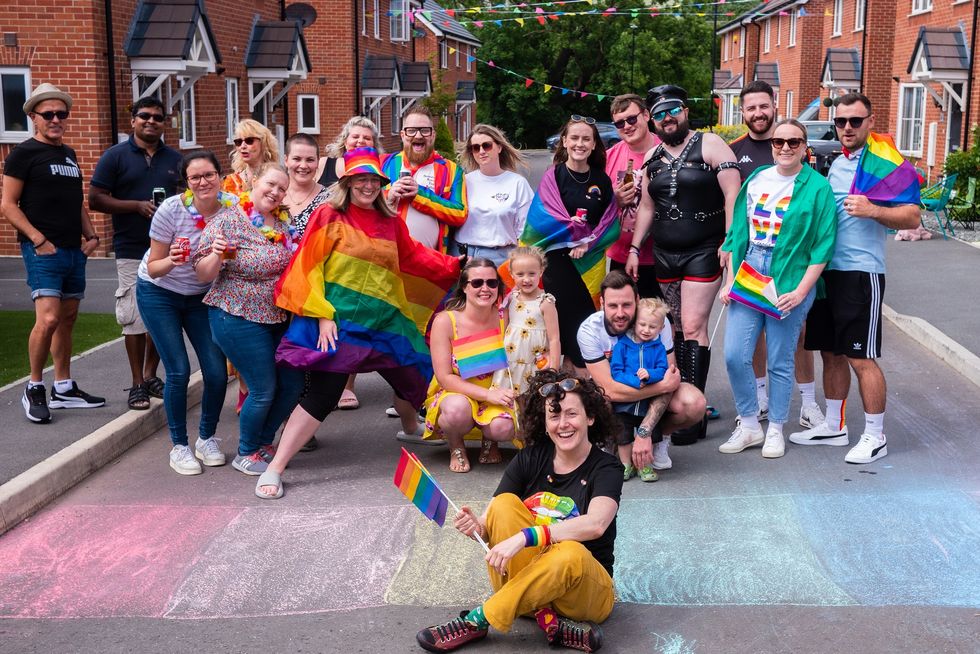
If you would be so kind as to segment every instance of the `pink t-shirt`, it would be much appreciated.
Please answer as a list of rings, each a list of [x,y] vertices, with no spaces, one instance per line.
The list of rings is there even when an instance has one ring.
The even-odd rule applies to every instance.
[[[628,158],[632,160],[635,173],[634,177],[639,189],[632,206],[625,207],[620,209],[621,232],[619,239],[607,251],[607,256],[616,262],[625,263],[634,234],[635,215],[642,195],[644,183],[644,177],[639,170],[644,161],[645,152],[633,152],[625,141],[621,141],[607,150],[606,172],[612,181],[615,189],[621,182],[622,175],[626,170]],[[649,237],[641,245],[639,259],[639,265],[652,265],[655,261],[653,253],[653,237]],[[655,145],[661,141],[654,135]]]

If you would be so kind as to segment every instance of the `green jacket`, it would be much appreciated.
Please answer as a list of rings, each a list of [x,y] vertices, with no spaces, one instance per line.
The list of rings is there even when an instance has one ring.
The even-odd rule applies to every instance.
[[[833,256],[837,231],[837,219],[835,198],[828,181],[808,165],[804,165],[794,183],[792,199],[782,222],[779,237],[773,250],[770,275],[774,278],[777,292],[781,294],[796,289],[810,265],[828,263]],[[732,252],[732,269],[737,272],[747,250],[749,242],[749,220],[747,214],[747,187],[752,180],[760,171],[772,166],[764,166],[754,171],[741,187],[736,201],[732,225],[722,246],[723,251]]]

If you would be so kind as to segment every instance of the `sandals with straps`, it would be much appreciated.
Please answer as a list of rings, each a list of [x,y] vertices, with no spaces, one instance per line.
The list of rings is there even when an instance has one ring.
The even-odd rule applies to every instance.
[[[481,452],[478,460],[480,464],[498,464],[502,462],[502,458],[498,446],[496,442],[485,438],[481,442]]]
[[[470,464],[463,448],[454,448],[450,454],[450,471],[458,473],[466,473],[470,471]],[[459,467],[454,467],[454,458],[456,465]]]
[[[144,386],[151,397],[162,399],[164,394],[165,382],[160,378],[156,376],[148,378],[144,382]]]
[[[148,410],[150,407],[150,397],[147,389],[143,383],[126,389],[129,393],[128,398],[128,407],[132,410]]]

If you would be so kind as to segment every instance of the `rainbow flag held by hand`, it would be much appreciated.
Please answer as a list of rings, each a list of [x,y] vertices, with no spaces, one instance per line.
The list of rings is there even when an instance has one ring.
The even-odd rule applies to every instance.
[[[861,155],[851,188],[849,193],[867,196],[870,201],[887,206],[910,204],[918,205],[920,201],[920,182],[918,173],[912,164],[905,160],[896,148],[890,135],[871,133]]]
[[[749,264],[743,260],[736,274],[733,285],[729,293],[729,298],[750,308],[780,320],[787,316],[775,307],[778,295],[773,278],[758,272]]]
[[[432,476],[416,456],[403,448],[393,480],[394,485],[429,519],[437,523],[440,527],[444,527],[449,500]]]
[[[488,330],[452,341],[452,349],[460,376],[464,379],[468,379],[509,367],[502,335],[502,329],[493,328]]]

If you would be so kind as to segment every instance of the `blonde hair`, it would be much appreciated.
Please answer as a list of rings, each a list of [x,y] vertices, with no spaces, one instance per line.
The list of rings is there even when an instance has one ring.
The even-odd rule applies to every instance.
[[[279,162],[279,151],[278,142],[270,130],[260,123],[252,119],[245,119],[236,124],[234,131],[236,138],[258,137],[262,145],[262,157],[265,162]],[[232,171],[240,173],[246,166],[242,159],[237,147],[231,152]]]
[[[664,300],[657,298],[643,298],[637,301],[637,317],[642,309],[649,311],[655,315],[659,315],[662,319],[666,317],[669,312],[669,308]]]
[[[508,141],[503,131],[494,126],[480,123],[475,126],[464,144],[460,153],[460,160],[465,171],[469,172],[479,168],[470,148],[473,136],[482,135],[491,138],[501,149],[499,160],[502,169],[515,172],[519,167],[529,172],[530,167],[524,155]]]
[[[283,173],[289,179],[288,172],[284,166],[277,162],[263,162],[258,166],[253,180],[257,181],[271,171],[277,171]]]
[[[537,260],[543,272],[547,266],[547,260],[543,251],[539,248],[535,246],[518,246],[511,250],[508,255],[507,259],[511,267],[518,258],[531,258]]]
[[[346,212],[350,205],[350,187],[352,183],[352,176],[345,175],[330,187],[330,195],[327,201],[328,204],[339,212]],[[372,203],[373,208],[386,217],[391,218],[398,215],[385,201],[384,194],[379,191],[378,195]]]
[[[354,116],[348,120],[338,135],[337,139],[326,147],[326,153],[329,157],[342,159],[346,149],[346,141],[354,127],[359,127],[370,129],[372,133],[374,142],[373,146],[378,152],[379,158],[385,153],[380,141],[380,134],[378,128],[369,118],[362,116]]]

